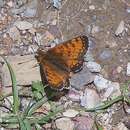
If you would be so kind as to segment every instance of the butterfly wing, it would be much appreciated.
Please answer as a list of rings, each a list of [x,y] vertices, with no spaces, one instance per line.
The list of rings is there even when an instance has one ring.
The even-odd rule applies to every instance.
[[[57,68],[58,67],[46,60],[44,60],[44,61],[40,63],[40,67],[41,71],[42,79],[44,82],[46,84],[55,89],[60,89],[66,87],[70,86],[69,85],[69,80],[68,82],[69,76],[70,75],[66,72]]]
[[[81,69],[83,61],[83,57],[85,54],[87,50],[88,46],[88,38],[85,36],[80,36],[73,39],[63,43],[59,44],[53,48],[48,50],[49,51],[45,52],[40,49],[37,51],[37,55],[36,57],[40,65],[42,80],[47,84],[53,88],[58,89],[68,86],[69,82],[69,76],[71,71],[74,72],[76,72]]]
[[[73,38],[73,39],[60,44],[59,44],[53,48],[49,49],[47,52],[47,54],[51,61],[55,64],[60,67],[64,70],[69,71],[67,72],[73,71],[71,72],[76,72],[81,69],[83,63],[83,59],[86,52],[88,48],[88,40],[87,36],[78,36],[80,37]]]

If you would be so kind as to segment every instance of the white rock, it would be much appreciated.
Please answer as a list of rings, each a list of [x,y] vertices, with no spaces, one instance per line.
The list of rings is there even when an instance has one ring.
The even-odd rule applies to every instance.
[[[119,23],[119,24],[115,32],[116,37],[117,36],[121,34],[122,34],[125,29],[125,24],[123,20]]]
[[[120,66],[119,65],[116,69],[118,73],[122,73],[120,72],[124,69]]]
[[[85,92],[81,97],[81,106],[83,106],[88,109],[91,108],[93,108],[100,103],[100,99],[98,94],[97,94],[95,90],[91,89],[88,89],[88,87],[85,91]]]
[[[73,130],[74,128],[74,122],[73,122],[68,118],[60,118],[55,121],[57,129],[62,130]]]
[[[89,8],[91,10],[95,10],[95,6],[94,5],[90,5]]]
[[[114,89],[113,87],[108,87],[110,88],[107,88],[105,92],[103,97],[106,99],[106,98],[111,97],[109,96],[113,93]]]
[[[130,113],[130,108],[125,108],[125,110],[129,115]]]
[[[112,82],[100,76],[96,75],[94,81],[95,87],[96,87],[98,91],[100,91],[104,89],[107,89],[111,83]]]
[[[26,21],[16,21],[14,24],[15,26],[21,30],[24,30],[29,29],[33,27],[33,24],[30,23]]]
[[[15,74],[17,78],[17,85],[27,85],[32,84],[32,80],[33,81],[41,80],[39,69],[39,67],[33,67],[38,64],[37,63],[37,62],[34,56],[35,55],[27,55],[23,56],[17,55],[15,56],[8,56],[7,60],[8,60],[12,67],[14,72],[15,72]],[[6,64],[4,64],[3,68],[2,66],[3,80],[3,85],[6,86],[11,86],[12,84],[9,72]],[[0,57],[0,61],[4,61],[1,59]]]
[[[68,96],[70,99],[70,100],[79,102],[80,98],[80,92],[74,89],[70,89],[68,95]]]
[[[87,63],[87,68],[92,72],[100,72],[101,71],[101,67],[98,63],[90,61],[88,62]]]
[[[103,97],[107,99],[109,97],[113,98],[112,97],[114,98],[121,95],[120,86],[118,82],[111,82],[111,84],[109,84],[109,86],[106,90],[103,96]]]
[[[58,9],[60,8],[61,4],[61,0],[53,0],[53,6]]]
[[[130,76],[130,62],[128,62],[127,67],[127,76]]]
[[[66,110],[68,111],[63,112],[63,115],[67,117],[74,117],[79,114],[79,112],[75,110],[71,109]]]

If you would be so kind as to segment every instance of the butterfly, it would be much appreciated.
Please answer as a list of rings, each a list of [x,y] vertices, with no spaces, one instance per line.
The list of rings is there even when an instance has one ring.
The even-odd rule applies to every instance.
[[[72,39],[59,44],[52,48],[47,51],[42,50],[44,49],[39,48],[37,51],[36,58],[40,66],[40,70],[42,79],[44,82],[46,84],[52,88],[55,89],[60,89],[67,88],[69,85],[69,80],[71,77],[71,73],[75,73],[81,70],[83,65],[84,57],[88,48],[88,40],[87,36],[86,36],[82,35],[84,36],[79,36]]]

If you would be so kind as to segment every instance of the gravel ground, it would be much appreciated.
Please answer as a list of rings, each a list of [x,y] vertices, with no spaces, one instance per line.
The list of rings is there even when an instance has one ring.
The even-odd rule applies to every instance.
[[[97,130],[93,127],[94,121],[94,113],[80,112],[76,109],[72,109],[71,106],[90,108],[92,108],[96,105],[113,97],[121,95],[122,84],[126,84],[130,78],[130,7],[130,0],[0,0],[0,55],[8,56],[15,60],[9,60],[13,65],[16,60],[13,56],[17,56],[17,59],[22,56],[33,55],[39,45],[45,48],[52,47],[59,43],[73,38],[80,35],[86,35],[89,39],[89,48],[86,57],[87,62],[84,64],[88,67],[82,71],[71,77],[70,83],[74,85],[73,86],[68,93],[55,103],[59,105],[64,104],[65,112],[56,118],[52,122],[42,126],[43,129],[48,130],[52,129],[69,130]],[[103,130],[125,130],[130,129],[129,105],[119,102],[110,107],[105,111],[96,116],[96,120],[103,128]],[[3,62],[0,60],[0,95],[6,89],[10,88],[1,84],[7,80],[3,78],[3,73],[2,68]],[[19,85],[30,86],[30,81],[24,84],[19,81]],[[3,108],[0,109],[0,114],[4,115]],[[48,112],[50,106],[48,102],[47,108]],[[24,69],[23,68],[22,73],[28,69]],[[35,76],[31,79],[35,80]],[[29,102],[28,101],[23,102],[23,107],[25,102]],[[25,74],[23,79],[26,79]],[[1,130],[6,129],[1,127]],[[22,76],[20,80],[23,81]],[[23,98],[20,100],[27,100]],[[129,88],[130,84],[128,84]]]

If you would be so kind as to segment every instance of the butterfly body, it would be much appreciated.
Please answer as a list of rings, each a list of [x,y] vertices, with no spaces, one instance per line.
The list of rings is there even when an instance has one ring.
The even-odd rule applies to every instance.
[[[37,52],[37,56],[36,57],[39,63],[42,74],[42,80],[52,88],[56,89],[60,89],[66,87],[68,87],[69,83],[70,73],[73,72],[77,72],[81,70],[83,63],[84,56],[88,48],[88,38],[85,36],[80,36],[75,38],[74,38],[71,40],[59,44],[52,48],[47,51],[46,52],[39,48]]]

